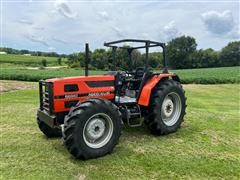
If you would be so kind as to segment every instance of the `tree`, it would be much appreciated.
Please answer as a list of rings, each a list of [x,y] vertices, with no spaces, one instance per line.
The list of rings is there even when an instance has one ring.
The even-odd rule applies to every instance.
[[[148,61],[149,66],[151,66],[153,68],[162,68],[163,66],[163,60],[162,53],[158,52],[151,52],[153,53],[149,53],[149,63]]]
[[[42,59],[42,66],[45,67],[47,66],[47,60],[46,59]]]
[[[240,64],[240,41],[237,41],[233,42],[229,42],[227,46],[223,48],[220,54],[220,65],[223,66],[239,66]]]
[[[215,67],[219,66],[219,53],[210,48],[209,49],[203,50],[204,49],[197,50],[193,53],[192,53],[190,57],[191,61],[191,68],[202,68],[211,67]]]
[[[118,48],[116,53],[116,57],[115,61],[117,62],[115,62],[117,69],[122,70],[130,70],[131,62],[129,61],[129,57],[128,53],[126,49],[122,49]]]
[[[190,68],[191,66],[191,60],[190,58],[192,54],[196,51],[197,44],[195,40],[195,38],[188,36],[181,36],[170,41],[167,46],[167,59],[171,68],[181,69],[184,68]]]
[[[62,64],[62,60],[60,56],[57,60],[58,61],[58,65],[61,65]]]
[[[141,67],[144,66],[143,57],[142,59],[142,54],[136,49],[132,51],[132,60],[133,68],[137,67]]]
[[[108,60],[106,56],[106,52],[105,49],[94,49],[96,50],[92,53],[91,58],[91,63],[89,63],[98,69],[104,69],[106,67],[107,69],[108,64]]]
[[[78,53],[78,59],[80,62],[80,66],[83,67],[85,66],[85,52],[82,52]]]
[[[27,50],[20,50],[20,53],[23,54],[29,54],[29,51]]]
[[[80,67],[80,62],[79,61],[78,54],[76,53],[72,53],[74,54],[70,54],[68,57],[68,62],[69,66],[73,68],[78,67]]]

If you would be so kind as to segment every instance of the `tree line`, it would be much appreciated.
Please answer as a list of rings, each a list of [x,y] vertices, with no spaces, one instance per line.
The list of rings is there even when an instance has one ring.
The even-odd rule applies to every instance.
[[[166,47],[168,67],[172,69],[177,69],[200,68],[215,67],[236,66],[240,66],[240,62],[239,58],[240,52],[240,41],[230,42],[223,48],[219,51],[214,50],[210,48],[206,49],[197,49],[197,44],[195,38],[188,36],[182,36],[172,40],[168,42]],[[98,69],[109,70],[113,65],[112,58],[111,49],[96,49],[90,53],[90,69]],[[130,65],[129,58],[127,51],[123,49],[118,49],[116,53],[116,65],[119,70],[129,69]],[[84,67],[85,57],[84,51],[79,53],[75,53],[68,56],[69,67]],[[149,54],[149,59],[148,63],[152,68],[157,69],[161,69],[163,66],[163,58],[161,52],[153,52]],[[133,64],[137,67],[144,66],[145,54],[135,49],[132,54]]]
[[[201,49],[197,50],[197,45],[196,40],[192,37],[186,36],[183,36],[176,38],[169,42],[167,46],[167,55],[169,62],[169,66],[174,69],[197,68],[217,67],[234,66],[239,66],[240,64],[239,55],[240,57],[240,41],[231,42],[229,43],[223,48],[219,51],[216,51],[210,48],[206,49]]]
[[[0,47],[0,52],[6,52],[8,54],[16,54],[20,55],[29,54],[33,56],[39,56],[50,57],[54,57],[65,58],[69,56],[66,54],[59,54],[55,52],[48,52],[36,51],[32,51],[24,49],[23,50],[19,50],[12,48],[4,47]]]
[[[197,45],[196,41],[194,37],[186,36],[182,36],[174,39],[167,43],[166,50],[167,64],[168,68],[173,69],[203,68],[210,67],[240,66],[240,62],[239,58],[240,54],[240,41],[230,42],[225,47],[218,51],[214,50],[210,48],[206,49],[197,49]],[[41,56],[58,57],[57,61],[61,66],[61,58],[67,57],[69,66],[73,68],[85,66],[85,52],[73,53],[68,55],[66,54],[58,54],[54,52],[46,52],[23,50],[18,50],[10,48],[0,48],[0,51],[3,51],[9,54],[30,54],[36,56]],[[119,70],[124,70],[129,69],[131,64],[136,67],[140,67],[144,66],[145,62],[145,53],[135,50],[132,52],[132,56],[133,62],[129,62],[129,55],[125,49],[117,49],[115,62],[116,66]],[[95,69],[108,70],[112,69],[114,63],[113,61],[111,49],[95,49],[94,51],[90,51],[90,59],[89,68],[94,70]],[[148,62],[149,66],[155,69],[161,69],[163,66],[163,58],[161,52],[149,52]]]

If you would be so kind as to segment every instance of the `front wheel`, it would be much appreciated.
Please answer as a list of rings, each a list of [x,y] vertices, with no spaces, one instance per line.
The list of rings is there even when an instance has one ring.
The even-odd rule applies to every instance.
[[[186,103],[185,93],[180,83],[176,81],[172,80],[165,80],[158,85],[153,92],[151,99],[151,103],[149,109],[149,115],[145,118],[145,122],[150,130],[154,134],[160,135],[167,134],[177,131],[183,121],[184,115],[185,115]]]
[[[64,123],[64,127],[63,134],[64,142],[67,148],[72,155],[77,158],[88,159],[92,158],[96,158],[110,153],[118,142],[121,133],[122,121],[121,123],[120,113],[117,108],[114,104],[107,100],[99,99],[90,99],[86,101],[79,104],[70,111],[68,116],[66,116]]]

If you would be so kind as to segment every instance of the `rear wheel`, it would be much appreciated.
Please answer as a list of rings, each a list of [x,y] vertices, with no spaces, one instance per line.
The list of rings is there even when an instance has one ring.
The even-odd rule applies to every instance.
[[[64,142],[66,146],[69,151],[74,157],[79,158],[86,159],[99,157],[107,154],[111,152],[117,143],[119,139],[121,132],[121,121],[120,114],[117,108],[114,104],[107,100],[99,99],[91,99],[86,101],[79,104],[70,111],[68,116],[66,116],[64,123],[64,130],[63,132]]]
[[[150,111],[149,115],[145,118],[145,122],[150,130],[154,134],[160,135],[167,134],[174,132],[178,129],[183,121],[183,118],[185,114],[186,104],[185,92],[184,91],[180,83],[176,81],[172,80],[165,80],[158,85],[153,92],[151,99],[151,104],[149,110]]]
[[[59,128],[52,128],[38,118],[37,119],[37,123],[39,127],[39,128],[48,138],[57,137],[61,137],[62,135],[61,129]]]

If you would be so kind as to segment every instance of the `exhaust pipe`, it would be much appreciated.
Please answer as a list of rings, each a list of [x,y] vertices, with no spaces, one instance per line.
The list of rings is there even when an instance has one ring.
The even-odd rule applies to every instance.
[[[89,57],[89,46],[87,42],[85,45],[85,76],[88,76],[88,71]]]

